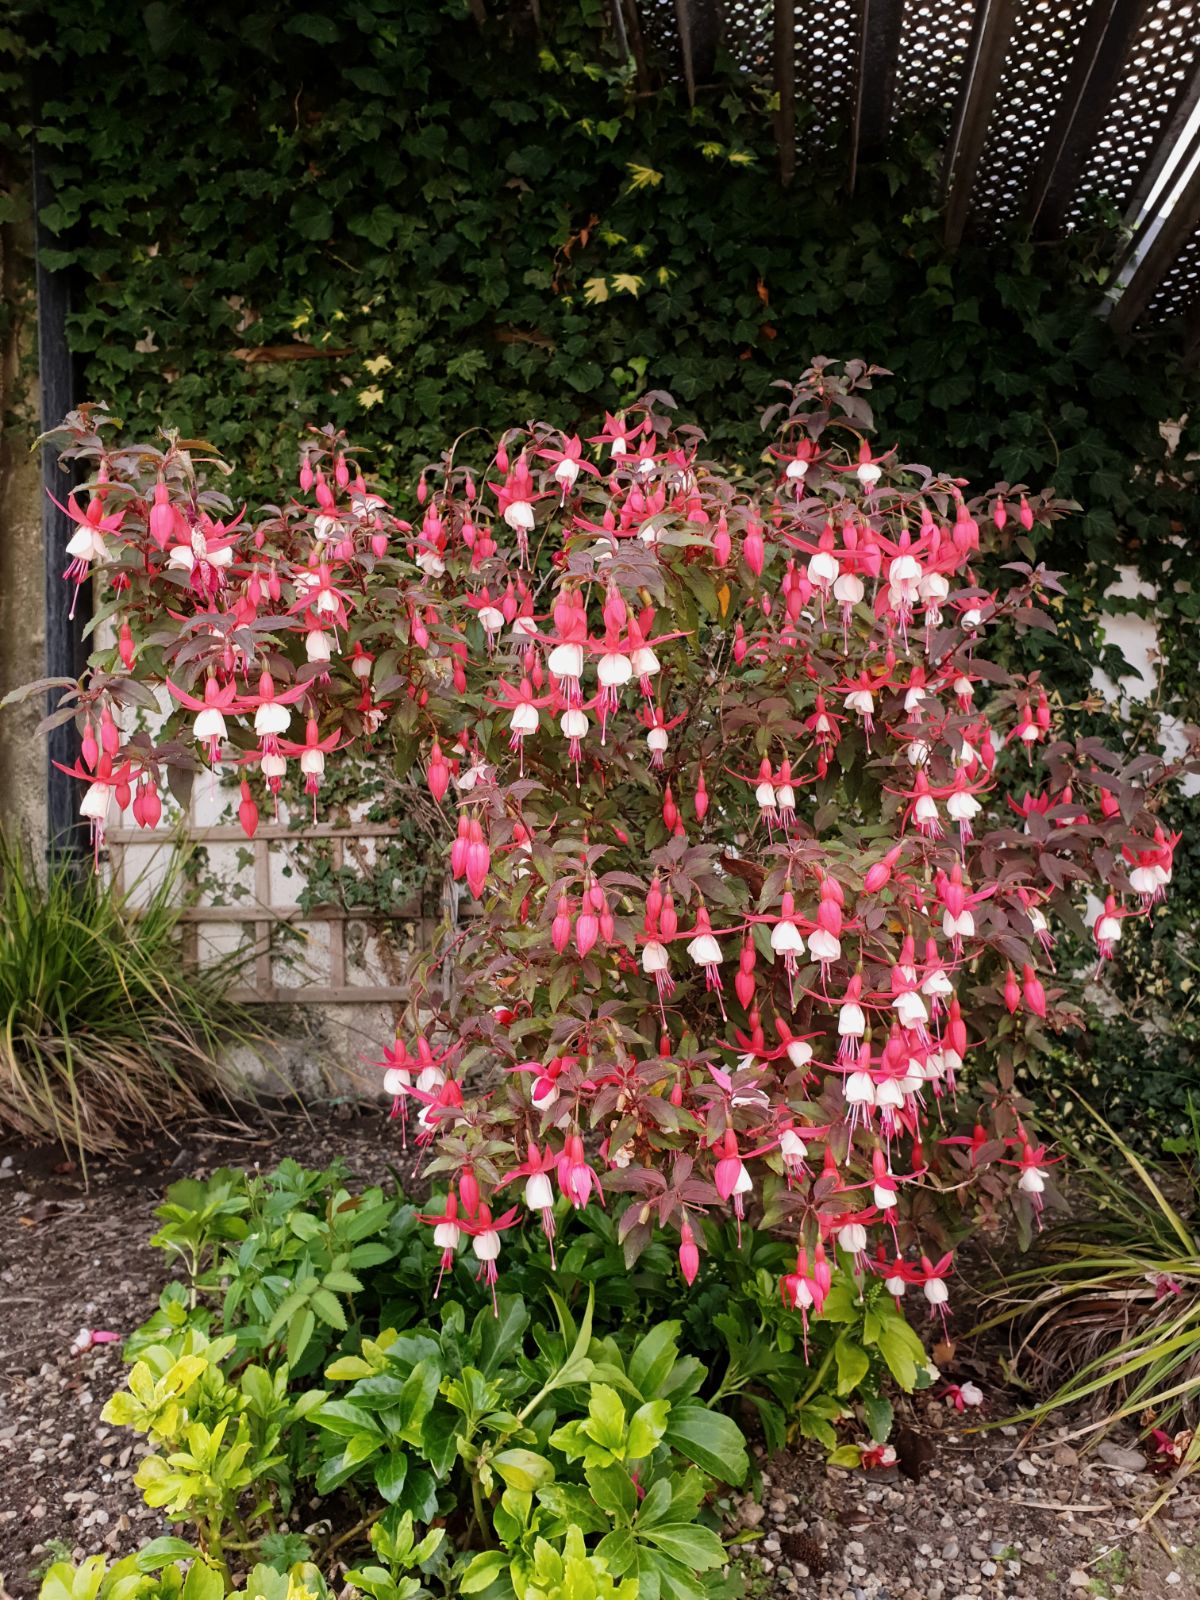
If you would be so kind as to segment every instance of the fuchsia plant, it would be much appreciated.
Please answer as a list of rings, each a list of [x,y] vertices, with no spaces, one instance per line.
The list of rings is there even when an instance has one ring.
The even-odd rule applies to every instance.
[[[1015,485],[969,499],[961,482],[870,448],[869,367],[818,362],[765,418],[775,435],[763,469],[731,473],[705,459],[700,433],[668,424],[668,397],[648,396],[586,442],[542,425],[510,430],[479,478],[452,451],[420,475],[411,522],[367,483],[341,435],[313,431],[303,449],[298,494],[251,522],[203,481],[211,447],[172,439],[163,448],[107,446],[93,412],[76,413],[54,439],[94,470],[72,513],[118,642],[63,702],[83,728],[83,806],[98,839],[117,807],[153,827],[164,773],[210,768],[240,782],[239,818],[253,834],[262,804],[320,804],[322,773],[340,747],[394,741],[402,773],[418,759],[447,820],[449,870],[477,904],[416,966],[409,1017],[381,1062],[386,1090],[450,1187],[445,1209],[429,1216],[446,1267],[466,1241],[493,1284],[507,1228],[531,1213],[553,1249],[556,1193],[577,1209],[627,1196],[618,1229],[631,1261],[662,1230],[677,1240],[682,1276],[698,1272],[705,1214],[754,1218],[797,1239],[796,1265],[780,1289],[807,1329],[839,1270],[876,1273],[897,1298],[916,1288],[934,1316],[945,1315],[951,1259],[934,1245],[942,1196],[963,1189],[992,1204],[1007,1190],[1036,1219],[1051,1165],[1014,1090],[1015,1066],[1070,1004],[1054,958],[1056,928],[1078,923],[1089,890],[1098,958],[1114,956],[1124,917],[1146,913],[1167,888],[1174,842],[1154,816],[1152,760],[1128,760],[1070,732],[1070,712],[1038,671],[1018,677],[989,657],[989,642],[1052,624],[1062,589],[1034,560],[1029,534],[1069,508]],[[167,714],[159,735],[119,733],[114,710],[158,690]],[[957,1105],[973,1114],[974,1133],[957,1134]]]

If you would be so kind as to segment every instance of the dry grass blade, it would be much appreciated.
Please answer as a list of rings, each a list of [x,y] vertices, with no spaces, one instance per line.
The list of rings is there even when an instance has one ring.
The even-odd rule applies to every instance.
[[[1012,1331],[1012,1370],[1041,1400],[1009,1421],[1038,1423],[1054,1410],[1072,1406],[1087,1419],[1070,1437],[1099,1437],[1123,1418],[1165,1429],[1195,1421],[1200,1411],[1200,1258],[1195,1223],[1200,1214],[1200,1130],[1194,1122],[1186,1160],[1153,1167],[1140,1159],[1094,1111],[1106,1145],[1100,1157],[1072,1150],[1072,1163],[1080,1173],[1087,1202],[1071,1220],[1051,1226],[1034,1247],[1033,1265],[1008,1275],[988,1296],[999,1308],[979,1329],[1008,1325]]]

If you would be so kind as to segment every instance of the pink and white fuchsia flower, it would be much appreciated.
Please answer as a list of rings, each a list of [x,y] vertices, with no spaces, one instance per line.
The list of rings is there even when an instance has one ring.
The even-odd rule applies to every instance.
[[[1158,769],[1079,740],[1073,712],[1042,671],[1012,672],[983,652],[1029,618],[1064,605],[1052,573],[1010,565],[1013,529],[1045,528],[1068,508],[1015,484],[984,496],[870,445],[857,395],[867,373],[823,361],[787,392],[765,472],[724,472],[695,431],[675,430],[659,396],[610,416],[590,438],[540,424],[504,430],[492,459],[470,459],[474,434],[420,473],[403,520],[399,494],[363,480],[335,429],[310,430],[299,453],[298,478],[261,513],[213,521],[199,464],[173,444],[113,449],[81,412],[59,436],[93,481],[66,509],[74,525],[70,582],[91,578],[115,637],[62,702],[79,727],[82,808],[100,851],[105,821],[124,812],[153,827],[171,767],[231,769],[230,808],[253,835],[266,793],[280,810],[303,794],[316,817],[336,757],[366,753],[396,764],[398,796],[423,772],[429,798],[412,815],[444,840],[458,900],[415,957],[412,999],[378,1069],[403,1140],[411,1101],[418,1144],[450,1192],[428,1215],[445,1274],[463,1252],[494,1293],[506,1230],[535,1214],[550,1252],[584,1209],[620,1196],[618,1229],[629,1260],[665,1233],[687,1282],[697,1278],[708,1215],[771,1219],[798,1252],[780,1287],[806,1336],[838,1274],[856,1295],[869,1269],[898,1302],[947,1315],[951,1261],[929,1253],[930,1193],[1001,1195],[1039,1221],[1053,1164],[993,1061],[1023,1062],[1061,1019],[1075,974],[1053,968],[1055,931],[1086,903],[1100,963],[1118,959],[1127,918],[1151,913],[1170,886],[1177,839],[1159,813]],[[153,736],[121,714],[162,690],[166,717]],[[497,1197],[519,1180],[518,1205],[497,1217]]]

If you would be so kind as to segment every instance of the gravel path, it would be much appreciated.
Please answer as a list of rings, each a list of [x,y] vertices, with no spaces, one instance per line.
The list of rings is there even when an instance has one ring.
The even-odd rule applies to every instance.
[[[100,1346],[79,1357],[69,1349],[80,1326],[127,1331],[147,1316],[161,1287],[161,1258],[147,1243],[161,1191],[175,1178],[233,1164],[270,1167],[286,1154],[314,1166],[340,1155],[363,1182],[385,1180],[398,1154],[377,1112],[344,1106],[322,1111],[318,1121],[282,1111],[250,1132],[226,1121],[184,1125],[172,1141],[144,1151],[125,1164],[98,1163],[88,1189],[57,1154],[0,1147],[0,1600],[35,1596],[39,1573],[51,1559],[101,1550],[122,1554],[164,1529],[131,1482],[141,1442],[100,1422],[100,1410],[123,1376],[118,1347]],[[803,1446],[772,1461],[761,1460],[762,1500],[743,1499],[737,1513],[748,1537],[742,1563],[751,1600],[781,1595],[869,1600],[956,1600],[1099,1595],[1154,1600],[1200,1596],[1200,1496],[1183,1489],[1147,1529],[1141,1520],[1161,1489],[1128,1438],[1082,1458],[1058,1437],[1042,1435],[1027,1443],[1011,1428],[970,1434],[947,1403],[923,1397],[905,1421],[916,1444],[904,1454],[916,1481],[895,1467],[867,1475],[826,1469],[819,1451]]]

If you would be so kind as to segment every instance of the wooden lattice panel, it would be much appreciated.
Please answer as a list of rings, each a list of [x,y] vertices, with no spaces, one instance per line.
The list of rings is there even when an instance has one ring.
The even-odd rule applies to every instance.
[[[351,842],[395,838],[395,829],[365,823],[346,826],[320,824],[297,830],[276,824],[261,824],[250,841],[237,826],[196,827],[188,830],[187,840],[198,845],[235,846],[250,853],[252,861],[240,881],[250,892],[232,903],[187,905],[181,911],[186,962],[202,960],[201,938],[220,929],[240,929],[239,946],[248,952],[248,981],[231,991],[231,998],[243,1003],[298,1003],[302,1004],[399,1003],[408,999],[403,982],[353,982],[348,969],[348,933],[352,930],[399,930],[404,937],[427,938],[437,925],[415,902],[394,918],[334,905],[307,907],[280,903],[273,848],[324,839],[330,842],[335,872],[342,868]],[[322,931],[317,944],[327,964],[323,980],[313,981],[301,970],[292,969],[277,947],[280,930],[308,924]],[[120,891],[129,876],[128,851],[156,846],[157,840],[138,829],[109,829],[108,841],[113,882]],[[296,982],[281,981],[288,970],[296,970]],[[158,847],[165,850],[171,846],[163,840]]]

